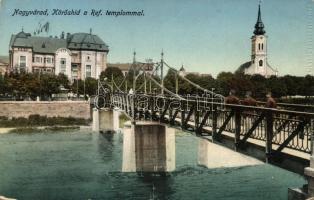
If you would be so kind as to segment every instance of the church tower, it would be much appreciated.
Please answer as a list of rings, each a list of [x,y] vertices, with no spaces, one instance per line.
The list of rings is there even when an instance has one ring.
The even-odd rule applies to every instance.
[[[259,4],[257,21],[255,27],[254,34],[251,39],[252,43],[251,61],[254,66],[255,64],[255,73],[264,74],[266,75],[267,61],[267,37],[265,34],[264,25],[261,18],[261,13],[260,6]]]
[[[251,38],[251,61],[244,64],[240,66],[239,70],[245,72],[243,73],[252,75],[256,74],[259,74],[265,77],[269,77],[274,75],[277,76],[277,70],[273,69],[268,63],[267,58],[267,37],[265,34],[264,25],[262,21],[261,14],[261,8],[260,3],[258,7],[258,12],[257,21],[254,28],[254,34]]]

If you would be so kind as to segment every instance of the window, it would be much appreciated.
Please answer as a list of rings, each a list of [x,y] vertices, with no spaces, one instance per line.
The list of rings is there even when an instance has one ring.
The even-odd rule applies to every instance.
[[[262,44],[262,51],[263,49],[263,42]]]
[[[258,50],[260,50],[260,42],[258,45]]]
[[[26,56],[20,56],[20,58],[19,65],[20,69],[25,70],[26,66]]]
[[[47,59],[46,57],[46,63],[52,63],[52,58],[48,57]]]
[[[65,74],[66,72],[66,59],[65,58],[61,58],[60,63],[60,73],[61,73]]]
[[[76,65],[72,65],[72,79],[78,79],[78,66]]]
[[[263,60],[260,60],[259,62],[259,66],[263,66]]]
[[[86,73],[85,77],[88,78],[86,77],[91,77],[91,65],[86,65]]]
[[[35,62],[40,63],[41,62],[41,58],[39,57],[35,57]]]

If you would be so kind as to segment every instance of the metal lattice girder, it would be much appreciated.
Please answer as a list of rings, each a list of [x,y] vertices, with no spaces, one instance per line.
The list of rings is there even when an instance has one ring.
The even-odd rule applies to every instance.
[[[202,131],[203,127],[207,120],[210,115],[211,112],[210,111],[206,111],[206,112],[202,120],[197,129],[197,132],[201,133],[200,132]]]
[[[193,104],[189,111],[189,112],[185,119],[183,126],[187,126],[188,122],[190,119],[190,118],[192,115],[194,111],[195,107],[195,105]]]
[[[229,122],[234,114],[235,114],[234,110],[232,110],[229,115],[228,115],[226,119],[222,125],[219,129],[217,133],[217,136],[221,135],[222,131],[225,130],[226,127]]]
[[[163,111],[160,116],[160,120],[165,120],[165,117],[166,113],[170,106],[170,104],[171,103],[167,102],[165,107]]]
[[[290,121],[293,117],[293,115],[289,115],[287,119],[285,119],[284,123],[281,124],[278,128],[278,130],[277,128],[273,134],[273,138],[274,137],[278,134],[284,129],[285,129],[285,128],[289,123],[290,122],[289,119]]]
[[[252,126],[248,131],[248,132],[244,134],[244,136],[240,142],[239,145],[243,145],[252,134],[259,124],[259,122],[260,124],[266,115],[266,113],[264,112],[260,115],[262,116],[259,116],[257,120],[255,120]]]
[[[305,119],[300,122],[296,128],[283,143],[276,149],[275,153],[279,153],[280,152],[293,140],[295,136],[297,136],[300,131],[304,130],[304,127],[311,121],[307,119]]]
[[[175,110],[175,112],[172,116],[170,120],[170,124],[174,124],[175,122],[175,120],[179,112],[179,110]]]

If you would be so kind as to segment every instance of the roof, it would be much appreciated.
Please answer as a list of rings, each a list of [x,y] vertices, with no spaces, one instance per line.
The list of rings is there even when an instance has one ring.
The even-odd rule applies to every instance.
[[[89,50],[108,51],[109,51],[108,46],[103,40],[96,35],[94,35],[90,33],[73,33],[75,34],[71,34],[68,39],[68,48],[70,49]]]
[[[116,67],[120,69],[122,71],[128,71],[132,65],[134,63],[107,63],[107,67]],[[153,69],[153,63],[139,63],[137,64],[142,64],[141,66],[147,71],[152,71]]]
[[[244,73],[245,71],[245,69],[249,68],[251,65],[251,61],[247,61],[249,62],[246,62],[239,66],[239,68],[234,72],[239,73]]]
[[[52,37],[48,37],[30,36],[30,33],[27,37],[23,31],[16,35],[12,35],[11,37],[10,46],[13,47],[25,47],[32,48],[34,52],[41,53],[51,53],[51,54],[55,53],[57,49],[61,48],[65,48],[67,47],[67,43],[65,39],[54,38]]]
[[[256,35],[264,35],[266,33],[264,29],[264,25],[261,18],[261,13],[260,6],[259,4],[258,12],[257,23],[256,21],[254,33]]]
[[[69,37],[67,39],[50,37],[31,36],[31,34],[22,31],[17,34],[11,36],[10,47],[23,47],[32,48],[34,52],[41,53],[46,53],[51,54],[55,53],[57,49],[62,48],[67,48],[71,50],[85,50],[100,51],[104,51],[108,52],[109,50],[107,45],[96,35],[85,33],[79,33],[69,34]]]
[[[185,72],[186,71],[184,67],[182,66],[184,65],[182,65],[179,71],[181,71]]]

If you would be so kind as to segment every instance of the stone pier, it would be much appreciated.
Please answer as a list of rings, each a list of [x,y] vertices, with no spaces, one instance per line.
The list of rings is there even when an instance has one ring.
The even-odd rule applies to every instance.
[[[314,145],[314,138],[312,135],[311,139],[311,143],[312,147],[311,146],[312,152],[310,158],[310,166],[305,168],[304,173],[307,178],[308,182],[307,190],[302,188],[300,190],[299,188],[299,193],[300,193],[307,198],[314,199],[314,151],[313,153]],[[294,194],[294,196],[296,192],[294,190]],[[301,196],[300,194],[298,195]],[[295,190],[297,189],[293,189]]]
[[[129,122],[128,121],[125,125],[123,132],[124,135],[123,140],[123,155],[122,172],[169,172],[175,170],[175,130],[164,125],[154,122],[138,122],[134,125]]]
[[[94,108],[93,111],[93,119],[92,130],[106,133],[107,132],[114,132],[118,130],[119,128],[119,111],[113,110],[98,110]]]
[[[247,166],[264,164],[264,163],[256,159],[240,153],[223,146],[214,143],[204,138],[199,138],[198,149],[198,164],[202,166],[204,166],[208,168],[219,168]]]

